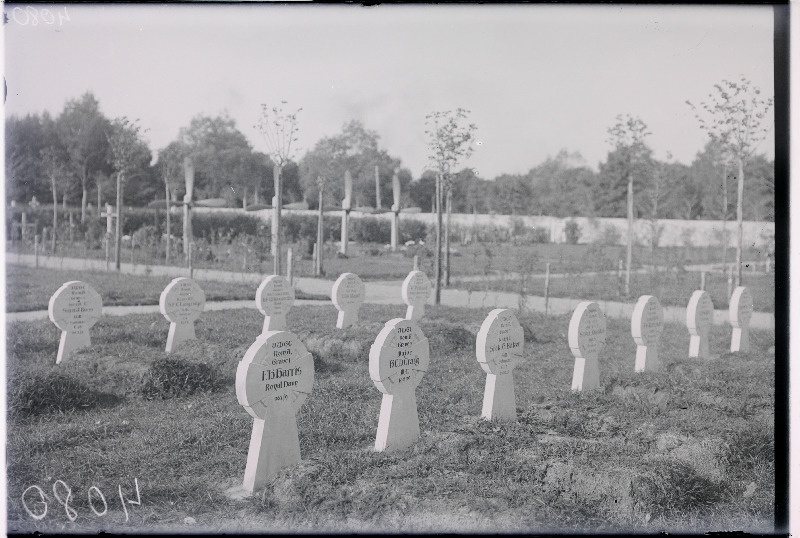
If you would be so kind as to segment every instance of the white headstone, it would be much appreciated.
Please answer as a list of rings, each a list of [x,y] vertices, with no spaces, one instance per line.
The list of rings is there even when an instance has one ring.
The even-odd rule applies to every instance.
[[[577,391],[600,388],[598,355],[604,346],[606,337],[606,323],[605,316],[596,302],[585,301],[578,304],[569,323],[568,337],[569,345],[575,359],[572,383],[572,390]]]
[[[731,352],[735,352],[739,351],[746,352],[750,349],[749,326],[753,311],[753,300],[749,288],[740,286],[733,291],[730,301],[729,314],[729,319],[732,327]]]
[[[90,345],[90,338],[89,329],[95,324],[102,314],[102,298],[92,287],[82,281],[70,281],[63,284],[51,297],[49,301],[48,310],[50,320],[62,331],[56,360],[56,364],[60,364],[63,359],[70,357],[75,350]]]
[[[286,316],[293,305],[295,300],[295,295],[294,290],[286,278],[280,275],[270,275],[259,286],[256,293],[256,304],[258,309],[265,317],[262,334],[269,331],[282,330],[286,330]]]
[[[343,329],[352,326],[358,319],[359,310],[365,298],[365,286],[361,279],[355,273],[343,273],[335,282],[332,288],[331,294],[332,302],[339,312],[338,314],[336,328]]]
[[[637,346],[635,365],[635,372],[655,372],[660,370],[660,362],[658,354],[658,345],[663,329],[664,319],[663,310],[658,299],[649,295],[643,295],[638,300],[634,308],[631,321],[631,334]]]
[[[415,270],[409,273],[402,285],[401,291],[403,300],[408,306],[406,314],[406,319],[413,320],[420,320],[424,315],[425,304],[429,297],[431,292],[431,284],[425,273],[421,271]]]
[[[280,469],[300,462],[300,450],[295,413],[311,392],[314,380],[314,359],[296,335],[287,331],[269,331],[256,338],[237,367],[236,380],[236,392],[238,401],[254,419],[242,489],[249,494],[263,487]]]
[[[690,337],[689,357],[710,358],[709,351],[709,335],[713,320],[713,304],[707,291],[700,290],[695,290],[692,295],[687,306],[686,322]]]
[[[516,407],[513,374],[513,370],[523,357],[524,337],[523,330],[512,310],[506,309],[495,309],[490,312],[478,332],[476,340],[476,355],[481,366],[487,373],[482,410],[482,417],[488,420],[516,421]]]
[[[159,302],[160,311],[170,323],[166,349],[166,353],[172,353],[180,343],[189,340],[196,339],[194,322],[204,310],[205,302],[205,294],[198,284],[192,279],[184,277],[179,277],[172,280],[165,288],[161,294]]]
[[[370,350],[369,363],[370,376],[376,386],[383,394],[375,445],[375,451],[399,450],[409,447],[418,439],[420,433],[415,390],[428,368],[429,360],[429,343],[417,324],[412,320],[397,318],[387,322],[376,338]]]

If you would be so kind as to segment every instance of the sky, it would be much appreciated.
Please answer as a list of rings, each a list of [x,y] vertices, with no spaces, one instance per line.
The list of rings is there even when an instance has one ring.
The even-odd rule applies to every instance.
[[[593,170],[608,154],[607,131],[620,113],[641,117],[652,133],[647,140],[657,157],[690,164],[707,140],[686,100],[701,103],[721,80],[747,77],[768,96],[773,96],[773,17],[770,6],[500,5],[321,6],[252,4],[220,5],[50,5],[53,19],[19,5],[5,4],[9,20],[4,29],[5,75],[8,88],[5,115],[49,112],[58,116],[67,101],[91,90],[106,117],[126,116],[139,119],[153,152],[167,146],[196,115],[229,114],[257,151],[268,151],[257,125],[262,103],[271,106],[287,100],[287,109],[300,109],[297,160],[322,137],[340,134],[343,124],[354,119],[380,134],[379,144],[418,177],[428,164],[424,116],[434,111],[466,108],[477,127],[473,156],[465,163],[487,180],[503,173],[523,174],[560,150],[579,151]],[[774,159],[774,128],[758,150]]]

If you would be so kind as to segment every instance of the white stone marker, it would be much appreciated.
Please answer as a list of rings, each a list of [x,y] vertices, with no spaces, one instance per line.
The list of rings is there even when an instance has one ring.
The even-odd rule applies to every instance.
[[[90,338],[89,329],[95,324],[102,314],[102,299],[98,292],[86,283],[79,281],[70,281],[63,284],[51,297],[49,301],[48,310],[50,320],[62,331],[56,360],[56,364],[60,364],[63,359],[70,357],[75,350],[90,345]]]
[[[644,295],[639,297],[633,311],[631,322],[631,334],[637,346],[635,362],[635,372],[656,372],[660,370],[660,362],[658,352],[658,345],[663,330],[664,320],[663,310],[658,299],[650,295]]]
[[[406,319],[413,320],[419,320],[424,316],[425,304],[429,297],[431,292],[431,284],[425,273],[421,271],[415,270],[409,273],[402,285],[401,291],[403,300],[408,306],[406,314]]]
[[[415,390],[428,368],[429,360],[429,344],[427,339],[414,321],[400,318],[396,318],[387,322],[376,338],[370,350],[369,367],[370,376],[376,386],[383,394],[375,445],[375,451],[401,450],[410,446],[418,439],[420,433]]]
[[[311,392],[314,380],[314,364],[312,356],[295,334],[287,331],[270,331],[257,337],[238,364],[236,376],[236,392],[238,401],[254,419],[242,489],[249,494],[263,487],[281,469],[300,462],[300,448],[295,413]]]
[[[568,342],[575,359],[572,383],[572,391],[578,391],[600,388],[598,355],[605,343],[606,335],[606,322],[604,314],[596,302],[585,301],[578,304],[570,321],[568,333]]]
[[[286,315],[293,305],[295,300],[295,295],[294,290],[286,278],[280,275],[270,275],[259,286],[256,293],[256,304],[258,309],[265,317],[262,332],[263,334],[269,331],[286,330]]]
[[[732,326],[731,352],[735,352],[739,351],[746,352],[750,350],[749,326],[753,311],[753,300],[749,288],[741,286],[734,289],[730,300],[729,319]]]
[[[340,330],[351,326],[358,321],[358,316],[360,307],[364,301],[365,295],[365,286],[361,279],[355,273],[343,273],[335,282],[332,288],[331,295],[332,302],[339,311],[336,326]]]
[[[513,374],[513,370],[523,358],[524,339],[523,330],[512,310],[506,309],[496,309],[491,311],[479,329],[476,340],[476,355],[481,366],[487,373],[482,410],[482,419],[516,421],[516,407]]]
[[[161,293],[159,303],[160,311],[170,323],[166,349],[166,353],[172,353],[180,343],[189,340],[196,339],[194,322],[204,310],[205,302],[205,294],[198,284],[192,279],[184,277],[179,277],[172,280]]]
[[[699,290],[695,290],[692,295],[687,306],[686,317],[686,322],[690,335],[689,357],[710,358],[709,351],[709,335],[713,320],[713,304],[707,291]]]

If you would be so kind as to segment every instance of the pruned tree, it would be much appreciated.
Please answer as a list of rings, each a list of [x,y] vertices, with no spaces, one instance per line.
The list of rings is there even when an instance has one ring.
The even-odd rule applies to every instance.
[[[744,176],[745,167],[771,128],[771,122],[767,127],[768,114],[774,100],[762,96],[759,88],[743,76],[737,81],[724,80],[714,86],[715,91],[708,94],[708,100],[696,105],[687,99],[686,103],[691,107],[702,129],[710,139],[719,145],[723,151],[737,165],[737,201],[736,286],[741,285],[742,263]]]
[[[282,193],[281,174],[285,166],[292,160],[296,149],[293,145],[297,141],[298,123],[297,115],[303,108],[299,108],[294,112],[283,111],[287,101],[281,101],[279,106],[268,107],[266,104],[262,104],[261,116],[256,126],[261,133],[266,143],[269,156],[273,163],[274,196],[272,206],[272,233],[271,249],[273,257],[273,274],[280,275],[282,265],[280,223],[282,200]]]
[[[456,110],[438,111],[427,115],[425,121],[430,167],[436,174],[436,210],[437,214],[436,227],[435,272],[434,284],[435,296],[435,304],[440,304],[442,279],[442,213],[444,192],[450,190],[453,176],[460,164],[471,156],[473,149],[471,144],[474,139],[474,132],[477,128],[475,124],[469,122],[469,110],[458,108]]]
[[[41,150],[40,157],[42,170],[46,176],[50,181],[52,191],[53,205],[53,224],[51,240],[51,249],[54,254],[56,250],[57,222],[58,220],[57,201],[58,188],[64,184],[70,176],[70,168],[68,158],[65,151],[60,147],[50,145]]]
[[[614,149],[620,181],[627,184],[627,213],[628,225],[627,236],[626,269],[624,293],[627,297],[630,293],[630,281],[632,257],[634,210],[634,182],[635,176],[644,176],[641,172],[643,165],[649,162],[652,151],[645,143],[645,137],[650,134],[646,124],[639,118],[626,114],[616,116],[616,123],[608,129],[608,137],[607,141]],[[648,179],[645,177],[636,177],[641,184]]]
[[[115,267],[119,272],[121,261],[120,253],[121,249],[121,233],[123,213],[122,209],[124,181],[142,172],[145,167],[149,165],[151,158],[151,154],[146,142],[142,139],[142,135],[145,131],[138,124],[138,120],[130,120],[126,117],[119,117],[112,121],[111,133],[107,136],[110,148],[110,161],[116,173],[116,218],[115,241]]]

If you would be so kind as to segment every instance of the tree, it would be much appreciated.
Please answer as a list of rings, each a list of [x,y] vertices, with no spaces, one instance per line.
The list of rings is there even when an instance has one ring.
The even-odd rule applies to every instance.
[[[285,112],[282,107],[288,103],[282,100],[280,106],[269,108],[266,104],[262,104],[262,113],[257,125],[267,145],[269,155],[273,163],[274,199],[273,197],[272,237],[271,248],[274,259],[273,266],[273,273],[277,275],[281,274],[281,246],[280,223],[282,200],[281,171],[292,160],[295,150],[292,146],[297,140],[296,135],[298,130],[297,115],[303,108],[299,108],[293,113]]]
[[[69,164],[68,157],[63,148],[54,145],[43,148],[40,154],[42,170],[51,183],[53,203],[53,214],[52,241],[51,249],[54,254],[56,250],[56,242],[58,215],[57,212],[57,194],[59,186],[63,186],[69,177]]]
[[[110,161],[116,173],[117,180],[116,187],[116,221],[115,244],[115,268],[120,271],[121,230],[123,215],[123,188],[126,180],[145,171],[151,160],[151,152],[141,137],[143,130],[138,124],[138,120],[132,121],[125,117],[113,119],[111,132],[108,138],[110,150]]]
[[[469,111],[458,107],[455,111],[437,111],[427,115],[425,123],[430,165],[437,174],[436,179],[436,209],[437,213],[436,230],[435,273],[435,304],[440,304],[442,276],[442,205],[444,190],[449,189],[452,179],[452,175],[461,163],[470,157],[473,149],[471,145],[476,127],[474,123],[468,123]]]
[[[609,156],[609,163],[614,163],[614,168],[617,173],[618,183],[627,183],[627,213],[628,223],[627,238],[626,271],[624,292],[627,297],[630,293],[630,276],[632,261],[633,229],[634,211],[634,177],[638,179],[639,183],[644,183],[650,174],[643,167],[649,166],[651,151],[644,142],[644,138],[650,134],[647,130],[647,126],[640,118],[629,115],[618,115],[616,119],[617,123],[608,129],[609,137],[606,141],[613,146],[614,150]]]
[[[46,111],[43,118],[29,114],[21,118],[12,115],[6,119],[5,128],[5,164],[6,196],[7,202],[13,200],[19,201],[30,200],[34,195],[39,199],[44,199],[48,191],[48,183],[42,179],[47,175],[42,171],[41,153],[46,147],[47,141],[43,122],[53,123]]]
[[[723,150],[737,165],[737,201],[736,286],[741,285],[742,263],[743,220],[745,167],[770,128],[763,126],[774,99],[761,97],[761,91],[742,75],[738,82],[726,80],[714,85],[716,91],[709,94],[709,99],[700,103],[699,107],[687,100],[686,102],[692,109],[702,129],[712,141],[718,143]]]
[[[68,151],[73,169],[81,184],[81,222],[85,222],[86,207],[88,199],[88,182],[91,177],[95,177],[94,172],[103,169],[107,166],[108,148],[108,140],[110,125],[108,119],[99,111],[99,103],[92,93],[88,92],[79,98],[68,101],[56,121],[60,137]]]

